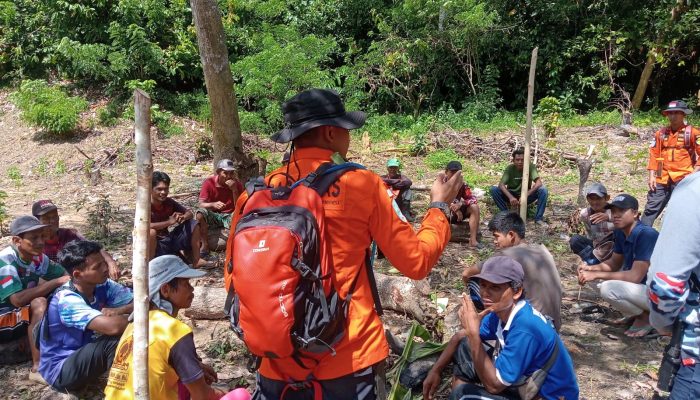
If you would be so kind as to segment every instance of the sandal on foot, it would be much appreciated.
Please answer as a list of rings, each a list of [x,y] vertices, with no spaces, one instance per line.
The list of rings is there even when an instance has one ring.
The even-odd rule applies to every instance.
[[[655,338],[657,335],[653,327],[648,325],[637,327],[631,326],[624,332],[625,336],[632,338],[651,338],[653,334]]]

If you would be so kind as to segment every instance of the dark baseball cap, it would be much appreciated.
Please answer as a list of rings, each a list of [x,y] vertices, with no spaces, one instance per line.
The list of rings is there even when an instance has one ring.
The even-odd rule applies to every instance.
[[[603,184],[599,183],[594,183],[587,189],[586,194],[586,196],[593,194],[598,196],[600,197],[604,197],[608,195],[608,194],[607,190]]]
[[[458,161],[451,161],[447,163],[446,170],[451,171],[457,171],[462,170],[462,166],[460,162]]]
[[[236,169],[235,165],[232,160],[228,159],[221,159],[217,164],[217,171],[222,170],[228,171],[232,171],[236,170]]]
[[[500,284],[512,282],[522,283],[524,280],[524,273],[522,265],[520,263],[509,257],[503,256],[494,256],[485,261],[481,268],[481,272],[474,277],[496,284]]]
[[[638,202],[636,198],[628,194],[620,194],[615,197],[610,203],[605,206],[606,209],[616,208],[625,209],[629,209],[638,210],[639,206]]]
[[[58,209],[56,205],[50,200],[39,200],[34,202],[32,208],[32,216],[38,217],[47,213]]]
[[[10,228],[10,234],[13,236],[17,236],[24,233],[36,230],[42,228],[46,227],[49,225],[43,224],[34,216],[25,215],[17,218],[11,223]]]

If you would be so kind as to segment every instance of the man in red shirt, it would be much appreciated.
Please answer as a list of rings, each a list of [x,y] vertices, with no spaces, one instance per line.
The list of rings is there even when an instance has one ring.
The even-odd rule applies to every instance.
[[[199,224],[193,217],[193,212],[168,196],[171,179],[166,173],[159,171],[154,171],[152,177],[151,210],[151,220],[149,238],[149,260],[162,255],[175,255],[188,258],[194,268],[212,266],[205,260],[200,258],[200,246],[201,230]],[[170,227],[174,227],[171,231]]]
[[[335,354],[325,356],[311,369],[303,369],[291,358],[271,359],[263,358],[257,378],[257,389],[253,398],[259,400],[294,400],[316,398],[339,400],[375,400],[375,365],[387,358],[389,350],[381,320],[375,310],[369,278],[364,264],[366,252],[373,239],[396,269],[413,279],[424,279],[437,262],[450,237],[449,206],[463,182],[460,170],[449,180],[442,173],[433,184],[430,204],[418,232],[394,209],[393,194],[378,175],[370,171],[360,169],[345,173],[322,199],[338,293],[344,298],[351,294],[345,336],[335,347]],[[272,186],[285,185],[308,175],[324,163],[345,158],[350,144],[350,130],[362,126],[366,117],[363,112],[346,112],[342,101],[336,93],[328,90],[312,89],[298,94],[282,105],[286,128],[271,137],[278,143],[293,143],[290,162],[267,176],[265,182]],[[247,195],[243,192],[234,213],[233,229],[238,219]],[[232,246],[234,235],[230,233],[226,258],[228,263],[236,249]],[[225,267],[225,282],[231,283],[228,271]],[[348,292],[356,279],[356,285],[353,292]]]
[[[235,164],[229,159],[222,159],[217,164],[215,174],[209,177],[203,182],[199,197],[199,208],[196,212],[196,220],[200,225],[200,229],[202,241],[201,254],[205,258],[209,252],[208,239],[208,228],[229,230],[231,223],[231,214],[234,210],[235,206],[235,200],[243,191],[243,185],[237,178]]]

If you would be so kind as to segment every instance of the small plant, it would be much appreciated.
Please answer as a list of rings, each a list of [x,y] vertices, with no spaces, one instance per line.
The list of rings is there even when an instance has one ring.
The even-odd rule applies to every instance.
[[[64,134],[74,131],[78,125],[80,113],[87,109],[88,102],[79,97],[71,97],[58,88],[49,86],[44,80],[24,80],[18,91],[12,95],[12,99],[21,111],[22,118],[29,123],[40,127],[51,133]]]
[[[213,158],[213,149],[212,140],[210,136],[206,135],[202,135],[196,139],[195,144],[195,157],[197,161],[207,160]]]
[[[44,177],[44,176],[48,175],[48,162],[46,158],[42,156],[39,160],[37,165],[34,171],[37,175]]]
[[[410,154],[414,156],[422,155],[426,154],[428,149],[427,147],[428,143],[427,132],[420,130],[415,130],[413,136],[413,143],[410,149]]]
[[[91,204],[88,208],[88,215],[87,219],[88,227],[88,236],[95,240],[104,241],[110,237],[110,224],[115,221],[115,214],[108,196],[103,194],[101,194],[95,203]]]
[[[7,220],[8,216],[5,204],[5,200],[7,197],[7,193],[1,190],[0,191],[0,234],[4,235],[4,230],[3,226],[5,221]]]
[[[428,167],[434,170],[442,170],[446,168],[447,163],[454,160],[461,161],[459,156],[454,149],[441,149],[430,153],[425,159],[425,162]]]
[[[560,125],[561,106],[559,99],[549,96],[541,99],[537,107],[536,113],[538,118],[541,122],[546,136],[548,138],[552,138],[556,136],[556,131]]]
[[[7,171],[8,177],[12,180],[14,184],[18,187],[22,185],[22,175],[18,166],[14,165],[9,167]]]
[[[97,115],[98,121],[101,126],[109,127],[114,126],[118,123],[120,117],[123,111],[118,102],[114,100],[108,102],[105,107],[101,108],[97,111]]]
[[[67,171],[66,163],[63,159],[59,159],[56,163],[55,165],[54,172],[56,175],[62,175],[66,173]]]
[[[181,124],[176,122],[172,113],[168,111],[161,111],[159,105],[157,104],[151,107],[151,118],[152,122],[158,129],[162,136],[168,138],[179,135],[184,134],[184,129]]]
[[[630,173],[633,174],[637,173],[640,165],[647,159],[649,153],[647,149],[643,147],[639,148],[632,147],[627,150],[627,157],[630,161],[631,165],[631,169]]]

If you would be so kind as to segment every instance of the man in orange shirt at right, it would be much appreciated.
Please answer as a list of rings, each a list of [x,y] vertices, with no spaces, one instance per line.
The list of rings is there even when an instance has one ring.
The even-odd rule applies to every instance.
[[[669,103],[666,109],[661,112],[669,120],[669,126],[663,128],[656,132],[650,146],[649,159],[647,168],[649,172],[648,184],[649,188],[646,207],[641,218],[642,223],[651,226],[663,210],[668,202],[676,185],[686,176],[693,172],[700,171],[700,161],[697,156],[700,152],[700,130],[687,124],[684,118],[693,112],[684,101],[676,100]]]
[[[335,353],[326,355],[305,369],[292,358],[263,358],[257,377],[257,387],[253,400],[303,400],[317,398],[339,400],[375,400],[375,375],[377,365],[387,358],[389,351],[382,323],[376,311],[365,261],[366,251],[374,240],[392,265],[411,279],[424,279],[437,262],[450,237],[449,208],[463,182],[460,170],[449,178],[441,173],[432,185],[430,204],[416,233],[394,203],[394,196],[377,174],[364,168],[343,174],[322,199],[338,293],[343,298],[350,297],[345,334],[335,348]],[[288,185],[306,176],[326,162],[345,162],[350,144],[350,130],[363,126],[366,114],[358,111],[347,112],[340,97],[332,90],[312,89],[300,92],[282,105],[285,128],[272,136],[272,140],[280,144],[293,143],[289,162],[267,176],[265,182],[270,186]],[[238,200],[231,227],[235,229],[246,195],[245,191]],[[234,252],[232,231],[227,247],[227,266]],[[225,269],[226,283],[231,272]]]

